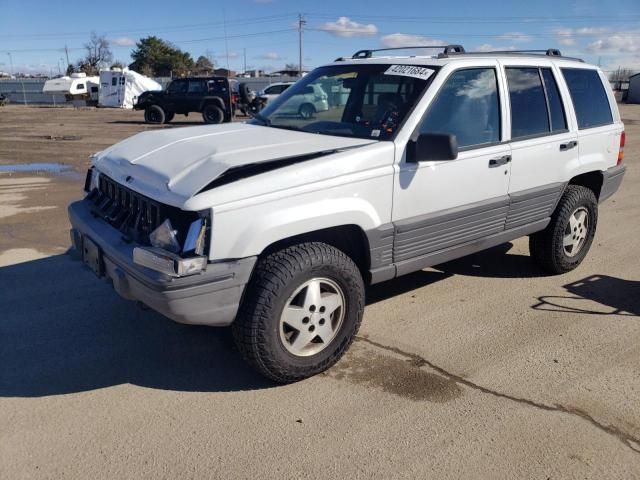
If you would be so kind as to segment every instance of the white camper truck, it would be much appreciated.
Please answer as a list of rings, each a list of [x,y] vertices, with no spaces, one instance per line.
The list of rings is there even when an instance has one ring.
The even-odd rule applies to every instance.
[[[146,91],[157,91],[162,90],[162,86],[157,82],[132,70],[126,69],[118,69],[104,70],[100,71],[100,77],[99,106],[132,109],[140,94]]]
[[[85,73],[72,73],[71,76],[65,76],[53,79],[47,80],[43,87],[43,93],[48,94],[64,94],[67,101],[85,101],[89,104],[97,104],[99,89],[99,76],[92,76],[88,77]]]

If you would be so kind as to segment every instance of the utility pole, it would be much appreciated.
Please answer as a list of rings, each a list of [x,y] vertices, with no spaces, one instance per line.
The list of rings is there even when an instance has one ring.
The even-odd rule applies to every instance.
[[[243,48],[243,55],[244,59],[243,66],[243,72],[245,75],[247,70],[246,57],[246,48]]]
[[[70,63],[69,61],[68,48],[66,44],[64,48],[65,51],[67,67],[67,71],[68,71]]]
[[[10,69],[11,67],[10,73],[12,77],[14,74],[13,64],[12,60],[12,56],[10,52],[7,52],[8,57],[9,55],[10,65]]]
[[[302,77],[303,71],[303,29],[306,22],[302,14],[299,14],[298,22],[299,44],[299,76]]]

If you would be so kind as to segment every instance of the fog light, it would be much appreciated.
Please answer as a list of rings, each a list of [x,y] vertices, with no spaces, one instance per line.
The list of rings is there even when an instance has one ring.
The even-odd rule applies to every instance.
[[[206,269],[207,262],[207,258],[203,256],[199,256],[186,258],[182,258],[171,252],[162,249],[151,247],[136,247],[133,251],[133,261],[137,264],[174,277],[181,277],[196,274]]]

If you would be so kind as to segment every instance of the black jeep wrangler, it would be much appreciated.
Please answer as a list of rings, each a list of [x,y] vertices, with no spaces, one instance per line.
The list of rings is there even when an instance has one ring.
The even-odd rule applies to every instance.
[[[224,77],[199,77],[195,78],[182,78],[173,80],[164,91],[149,91],[142,93],[134,107],[137,110],[145,110],[144,116],[147,123],[159,124],[171,122],[175,114],[182,114],[186,116],[191,112],[198,112],[202,114],[205,123],[217,124],[232,121],[233,115],[233,109],[232,94],[228,79]]]

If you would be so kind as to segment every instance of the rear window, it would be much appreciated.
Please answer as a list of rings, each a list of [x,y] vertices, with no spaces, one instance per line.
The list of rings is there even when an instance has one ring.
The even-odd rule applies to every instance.
[[[571,95],[578,122],[579,129],[584,129],[613,123],[612,114],[607,95],[597,70],[563,68],[562,71]]]

